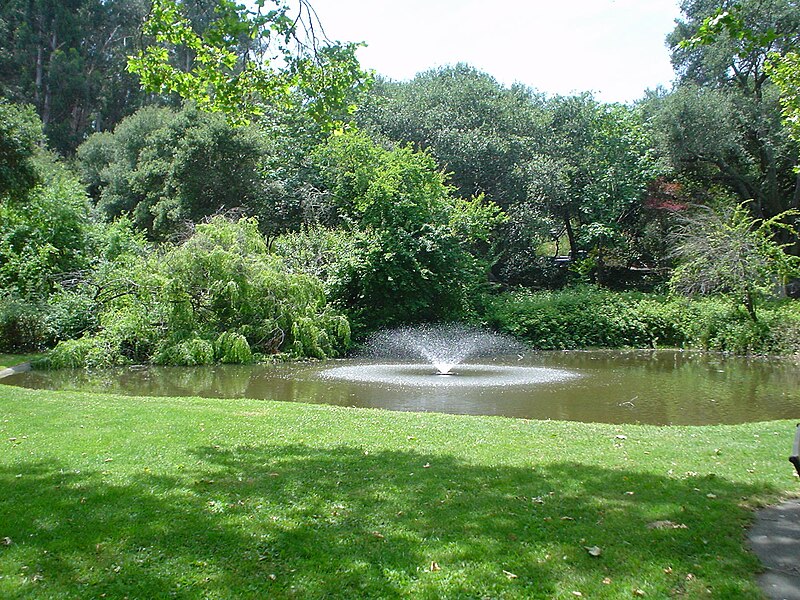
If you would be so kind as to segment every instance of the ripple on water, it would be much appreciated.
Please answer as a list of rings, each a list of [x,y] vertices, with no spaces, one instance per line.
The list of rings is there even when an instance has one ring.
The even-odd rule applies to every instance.
[[[321,371],[320,377],[327,379],[417,387],[464,387],[519,386],[563,382],[580,376],[568,370],[539,367],[469,364],[455,365],[449,374],[437,373],[436,368],[429,364],[364,364],[337,367]]]

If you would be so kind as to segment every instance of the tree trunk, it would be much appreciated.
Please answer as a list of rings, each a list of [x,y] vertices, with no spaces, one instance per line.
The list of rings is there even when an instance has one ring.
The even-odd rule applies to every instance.
[[[577,243],[569,215],[564,213],[564,218],[565,230],[568,238],[570,249],[570,257],[573,261],[577,259],[578,255]]]
[[[757,323],[758,320],[755,308],[755,304],[753,292],[749,287],[745,292],[744,300],[744,304],[747,312],[749,316],[753,323]]]
[[[35,79],[34,96],[34,102],[37,108],[41,109],[41,102],[44,66],[43,64],[44,56],[43,49],[41,44],[37,44],[36,55]]]
[[[48,69],[47,78],[44,87],[44,98],[41,117],[43,125],[47,125],[50,121],[52,96],[51,83],[51,73],[58,45],[57,26],[57,19],[54,15],[52,22],[52,29],[50,41],[50,54],[48,64]]]

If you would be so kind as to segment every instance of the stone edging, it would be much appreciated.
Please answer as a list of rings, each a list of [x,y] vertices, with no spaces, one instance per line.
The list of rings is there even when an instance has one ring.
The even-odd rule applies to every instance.
[[[12,375],[19,373],[27,372],[31,370],[31,362],[26,362],[4,369],[0,369],[0,379]]]

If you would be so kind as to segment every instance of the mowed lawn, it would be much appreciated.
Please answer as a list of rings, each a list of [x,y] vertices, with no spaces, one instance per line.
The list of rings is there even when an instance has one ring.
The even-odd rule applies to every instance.
[[[664,427],[586,424],[394,412],[260,401],[187,398],[134,398],[100,394],[36,391],[0,386],[0,598],[637,598],[761,598],[755,579],[760,563],[747,550],[745,536],[753,508],[800,491],[789,461],[794,421],[710,427]]]

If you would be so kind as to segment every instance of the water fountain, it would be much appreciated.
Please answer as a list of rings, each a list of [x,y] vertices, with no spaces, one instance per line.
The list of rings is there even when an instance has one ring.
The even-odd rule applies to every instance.
[[[449,387],[478,386],[484,387],[539,384],[563,381],[577,376],[567,370],[498,363],[492,359],[499,357],[521,357],[526,347],[509,336],[459,324],[437,324],[400,328],[378,332],[367,341],[364,354],[365,362],[327,369],[320,374],[324,378],[379,384]],[[479,363],[473,362],[477,359],[485,359]]]

